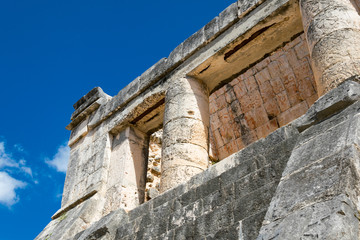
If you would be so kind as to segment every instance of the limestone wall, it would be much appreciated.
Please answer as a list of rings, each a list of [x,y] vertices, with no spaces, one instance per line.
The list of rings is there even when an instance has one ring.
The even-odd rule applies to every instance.
[[[360,132],[359,113],[360,74],[358,66],[360,39],[353,22],[360,23],[360,17],[353,5],[355,0],[328,0],[324,1],[302,0],[238,0],[173,50],[168,57],[160,60],[113,97],[108,96],[99,88],[95,88],[74,104],[74,111],[67,129],[72,131],[69,142],[71,149],[61,208],[54,214],[51,221],[36,239],[134,239],[182,239],[186,238],[205,239],[274,239],[280,236],[284,239],[316,237],[321,238],[352,239],[359,234],[358,209],[360,160],[358,148]],[[151,135],[165,126],[160,151],[160,140]],[[211,167],[208,160],[221,161]],[[332,32],[332,23],[338,27]]]
[[[323,239],[359,239],[359,213],[360,207],[357,199],[360,195],[359,175],[360,155],[357,147],[360,142],[360,84],[348,81],[322,97],[310,108],[306,114],[290,124],[279,129],[218,163],[202,173],[195,176],[187,182],[162,194],[127,213],[121,209],[113,212],[73,238],[74,240],[105,239],[234,239],[257,240],[314,238]]]
[[[266,136],[278,128],[287,124],[293,120],[304,114],[307,110],[318,98],[313,73],[311,68],[308,49],[304,37],[303,33],[292,41],[276,51],[253,67],[213,93],[210,97],[210,101],[212,145],[214,154],[218,159],[222,159],[242,149],[253,142]]]

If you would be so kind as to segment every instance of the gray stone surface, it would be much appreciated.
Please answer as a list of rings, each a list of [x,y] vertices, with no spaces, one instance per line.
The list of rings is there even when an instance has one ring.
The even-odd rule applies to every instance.
[[[359,151],[360,127],[359,112],[360,106],[358,100],[359,84],[351,81],[347,81],[318,100],[314,105],[304,116],[293,123],[296,127],[306,126],[305,130],[301,133],[291,155],[265,217],[258,239],[288,239],[294,237],[294,239],[310,238],[323,239],[358,239],[359,229],[358,210],[359,212],[358,200],[360,192],[359,177],[360,156]]]
[[[226,29],[230,25],[236,21],[238,20],[238,3],[236,2],[232,4],[219,14],[219,29],[222,30]]]
[[[93,224],[89,228],[84,231],[77,234],[73,239],[74,240],[95,240],[99,239],[104,240],[110,240],[115,239],[116,231],[119,225],[121,225],[127,222],[128,222],[128,216],[126,212],[122,209],[120,209],[110,213]]]
[[[355,76],[350,78],[344,82],[337,88],[331,91],[327,94],[318,99],[309,109],[307,113],[298,119],[294,121],[294,125],[301,131],[302,131],[315,124],[328,118],[332,115],[344,109],[348,106],[352,104],[360,99],[360,91],[359,76]]]
[[[238,15],[240,19],[242,17],[252,10],[265,1],[266,0],[239,0],[237,1],[238,7]]]
[[[291,213],[284,219],[280,219],[262,227],[260,234],[257,239],[259,240],[274,239],[319,239],[334,240],[338,239],[351,240],[359,239],[358,236],[359,232],[358,225],[358,213],[355,207],[344,194],[336,197],[335,198],[316,203],[310,206]]]
[[[219,33],[219,17],[216,17],[207,24],[203,27],[204,35],[206,41],[210,41],[216,37]]]
[[[98,195],[96,195],[91,198],[87,200],[66,212],[59,217],[51,221],[39,235],[34,239],[39,240],[67,240],[73,238],[77,234],[82,231],[90,227],[91,223],[98,221],[101,217],[101,203],[99,200]]]
[[[95,87],[89,92],[78,100],[73,106],[75,110],[76,111],[72,114],[71,119],[72,120],[80,113],[99,98],[108,98],[109,96],[103,92],[103,90],[99,87]]]

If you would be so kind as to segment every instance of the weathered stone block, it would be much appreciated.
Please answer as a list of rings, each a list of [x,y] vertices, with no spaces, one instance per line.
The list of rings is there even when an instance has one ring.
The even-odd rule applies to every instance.
[[[346,192],[346,183],[349,176],[349,168],[352,168],[351,159],[357,158],[358,154],[354,148],[347,148],[326,158],[315,161],[302,169],[298,167],[297,172],[290,175],[285,175],[282,179],[277,190],[276,196],[273,199],[270,207],[266,216],[267,221],[272,221],[275,219],[283,218],[287,214],[308,205],[328,199]],[[311,182],[311,188],[309,185]]]
[[[105,239],[115,239],[116,234],[117,226],[121,224],[125,224],[128,220],[128,218],[127,214],[123,209],[119,209],[119,210],[112,212],[93,224],[81,234],[74,239],[79,240]]]
[[[204,214],[208,213],[212,211],[216,208],[222,206],[220,205],[229,204],[234,201],[235,197],[236,197],[234,191],[234,184],[232,183],[226,186],[222,187],[218,190],[206,196],[201,198],[203,202],[203,210]]]
[[[238,199],[246,196],[247,195],[257,191],[259,189],[263,187],[266,189],[266,185],[270,186],[271,187],[277,179],[275,178],[277,177],[272,174],[272,170],[269,168],[265,168],[253,173],[248,175],[243,178],[239,179],[238,181],[234,182],[235,188],[235,194]]]
[[[257,167],[256,165],[257,165],[253,159],[249,159],[251,160],[244,160],[237,166],[230,169],[222,174],[221,175],[221,182],[225,184],[228,184],[234,182],[251,173],[256,171]],[[256,157],[255,155],[254,158]]]
[[[196,50],[200,48],[206,41],[204,31],[204,29],[203,28],[198,31],[185,40],[182,44],[182,53],[185,58],[189,56]]]
[[[201,199],[197,201],[190,204],[185,207],[179,209],[171,214],[172,217],[169,220],[169,229],[174,229],[183,225],[187,223],[193,222],[198,216],[202,215],[203,211],[203,204]]]
[[[257,213],[239,222],[239,226],[237,227],[239,239],[256,239],[258,235],[261,228],[264,217],[266,213],[266,210]]]
[[[88,128],[87,126],[89,118],[86,118],[78,125],[72,130],[68,144],[70,146],[71,146],[79,140],[80,138],[85,136],[88,132]]]
[[[184,60],[183,47],[183,43],[182,43],[176,47],[169,55],[167,59],[167,61],[168,65],[172,65],[174,66],[180,63]]]
[[[265,1],[263,0],[239,0],[237,1],[238,9],[238,17],[240,18],[242,17],[251,11],[263,2]]]
[[[108,96],[108,95],[104,93],[102,89],[99,87],[95,87],[85,95],[76,102],[73,106],[75,110],[82,110],[89,106],[90,104],[94,102],[98,99],[102,97],[107,98]],[[72,115],[72,119],[75,117],[76,113],[80,113],[81,112],[76,112]]]
[[[174,96],[172,99],[167,98],[166,103],[168,109],[165,114],[164,121],[164,125],[173,119],[182,117],[196,119],[204,122],[208,127],[209,123],[209,103],[207,95],[199,95],[192,93],[182,93],[184,94]]]
[[[146,88],[150,87],[154,82],[155,81],[165,74],[168,69],[167,63],[167,59],[166,58],[162,58],[156,63],[143,73],[140,77],[140,89],[143,90]]]
[[[304,27],[306,30],[308,26],[312,19],[325,9],[332,9],[345,8],[352,9],[353,7],[351,1],[333,0],[329,1],[325,0],[302,0],[300,2],[302,17],[302,19],[304,23]]]
[[[259,188],[255,191],[241,198],[236,199],[236,201],[234,204],[233,215],[234,213],[234,222],[239,221],[244,219],[256,213],[258,213],[262,212],[266,209],[267,209],[275,192],[276,188],[276,184],[270,184]]]
[[[205,220],[205,226],[207,226],[207,230],[206,235],[210,234],[214,234],[222,229],[223,229],[233,224],[234,222],[233,208],[232,204],[226,204],[217,208],[213,211],[205,215],[204,222]]]
[[[208,235],[207,234],[206,239],[212,240],[219,239],[239,239],[239,236],[237,228],[238,228],[235,224],[231,226],[230,227],[224,228],[219,231],[215,234]]]
[[[343,29],[350,29],[348,28],[356,29],[360,29],[360,19],[357,13],[354,8],[351,11],[349,8],[341,7],[335,8],[329,8],[325,9],[321,12],[315,16],[308,26],[307,35],[307,39],[310,52],[312,52],[314,47],[317,42],[325,37],[328,33]]]
[[[219,27],[220,31],[224,30],[235,21],[238,20],[238,6],[236,2],[229,6],[223,11],[219,14]]]
[[[344,91],[336,91],[338,88],[333,92],[332,90],[317,101],[314,104],[305,115],[293,122],[293,125],[302,132],[317,123],[323,121],[322,123],[316,125],[309,131],[302,133],[303,137],[301,138],[306,139],[306,136],[313,135],[315,136],[323,132],[328,128],[330,128],[353,117],[353,115],[357,113],[357,109],[359,104],[354,102],[358,99],[358,91],[359,91],[358,87],[351,89],[345,90],[347,84],[345,83],[338,87],[344,89]],[[343,92],[347,92],[345,96]],[[356,86],[358,85],[356,82]],[[337,115],[333,117],[333,115]]]
[[[358,239],[359,230],[356,208],[343,194],[332,199],[327,200],[307,206],[289,214],[286,218],[282,219],[263,225],[257,238],[259,240],[282,239],[299,239],[303,238],[316,239],[342,239],[349,240]]]
[[[207,24],[203,27],[204,31],[205,39],[207,41],[211,41],[218,33],[219,35],[219,17],[216,17]]]
[[[56,239],[63,240],[72,239],[82,229],[86,229],[90,226],[89,222],[94,222],[100,219],[101,215],[101,205],[98,200],[99,200],[97,195],[94,196],[73,208],[64,213],[59,217],[49,223],[46,227],[35,239],[39,240],[48,239]]]

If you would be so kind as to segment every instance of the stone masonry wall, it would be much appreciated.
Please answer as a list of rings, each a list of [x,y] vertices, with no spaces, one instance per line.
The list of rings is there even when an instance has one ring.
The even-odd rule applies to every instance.
[[[206,171],[193,177],[190,181],[170,190],[147,202],[127,213],[120,209],[108,215],[85,231],[80,233],[73,240],[109,239],[238,239],[239,222],[241,227],[240,231],[244,239],[255,239],[259,231],[264,217],[282,173],[298,135],[296,129],[289,127],[284,127],[271,134],[265,139],[259,141],[240,152],[211,167]]]
[[[303,115],[318,97],[313,75],[309,61],[309,55],[303,33],[291,42],[275,52],[271,55],[215,92],[210,96],[211,116],[211,150],[210,157],[215,163],[218,159],[222,159],[242,149],[251,143],[266,136],[280,127]],[[158,195],[161,171],[161,140],[162,130],[153,134],[150,139],[149,150],[149,159],[147,172],[146,201]]]
[[[162,128],[154,133],[150,136],[149,149],[149,153],[147,169],[146,188],[145,197],[145,201],[147,201],[155,197],[159,194],[160,187],[161,165],[161,159],[162,153],[161,155],[162,141]]]
[[[246,240],[295,239],[359,239],[359,207],[358,198],[360,194],[359,176],[360,156],[358,147],[360,139],[360,122],[359,113],[360,85],[352,81],[348,81],[322,97],[301,117],[225,159],[202,173],[195,176],[188,181],[170,190],[126,213],[123,209],[116,210],[103,218],[84,231],[78,233],[72,240],[111,239],[242,239]]]
[[[278,128],[287,124],[305,113],[318,97],[316,90],[313,73],[310,64],[309,54],[304,36],[302,33],[292,41],[276,51],[272,54],[215,92],[210,96],[211,132],[212,151],[215,158],[222,159],[242,149],[251,143],[266,136]]]

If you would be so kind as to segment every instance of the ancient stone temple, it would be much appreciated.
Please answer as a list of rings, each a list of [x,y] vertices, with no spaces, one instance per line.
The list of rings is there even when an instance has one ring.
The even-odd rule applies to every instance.
[[[99,88],[95,88],[74,104],[75,110],[67,127],[71,132],[69,143],[71,151],[61,206],[47,226],[36,239],[71,239],[75,240],[106,239],[286,239],[360,239],[360,55],[360,0],[238,0],[173,50],[167,58],[163,58],[113,97],[107,95]]]

